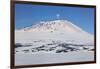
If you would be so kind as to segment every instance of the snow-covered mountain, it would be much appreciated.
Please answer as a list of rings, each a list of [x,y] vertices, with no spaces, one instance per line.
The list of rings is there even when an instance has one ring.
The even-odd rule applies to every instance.
[[[66,20],[55,20],[53,21],[40,21],[39,23],[34,25],[33,23],[33,25],[29,27],[23,28],[17,31],[25,31],[30,32],[28,31],[33,32],[31,31],[37,32],[42,31],[46,31],[50,32],[50,31],[54,32],[57,31],[61,32],[65,31],[63,32],[74,33],[79,33],[77,34],[82,33],[88,33],[82,30],[82,29],[77,26]]]
[[[72,48],[79,49],[81,45],[82,47],[83,45],[82,49],[85,46],[92,45],[93,47],[94,43],[94,40],[93,35],[90,34],[79,27],[75,25],[69,21],[65,20],[54,20],[52,21],[41,21],[38,23],[36,23],[36,24],[29,27],[27,27],[17,30],[15,30],[15,43],[19,43],[24,46],[25,46],[25,49],[29,48],[31,49],[41,47],[42,49],[46,48],[45,49],[49,48],[50,49],[53,47],[54,50],[58,50],[60,47],[60,49],[65,48],[63,49],[69,48],[71,47],[66,47],[66,46],[70,45],[70,46],[72,45],[71,49]],[[78,46],[77,48],[74,46]],[[63,47],[64,45],[65,47]]]
[[[47,64],[56,63],[73,62],[77,62],[90,61],[94,61],[94,40],[93,35],[92,35],[85,31],[80,28],[72,23],[66,20],[54,20],[52,21],[42,21],[34,25],[17,30],[15,30],[15,65],[26,65],[31,64],[29,65],[36,64]],[[47,59],[51,58],[50,59],[50,60]]]

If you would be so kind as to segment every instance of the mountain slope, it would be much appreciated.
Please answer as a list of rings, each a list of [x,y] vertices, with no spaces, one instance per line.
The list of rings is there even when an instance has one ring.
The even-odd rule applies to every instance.
[[[80,28],[70,22],[66,20],[55,20],[53,21],[42,21],[35,25],[32,25],[32,26],[21,29],[23,31],[51,31],[49,30],[56,31],[61,31],[59,32],[63,31],[73,33],[87,33]]]
[[[54,40],[60,40],[64,41],[67,40],[79,43],[81,42],[81,43],[83,42],[84,44],[84,42],[89,44],[93,44],[93,36],[90,34],[86,32],[77,26],[66,20],[56,20],[52,21],[45,21],[47,22],[43,21],[35,25],[29,26],[31,27],[28,27],[18,30],[15,31],[15,41],[18,42],[29,42],[27,41],[31,42],[33,40],[38,40],[36,39],[43,40],[49,39]]]

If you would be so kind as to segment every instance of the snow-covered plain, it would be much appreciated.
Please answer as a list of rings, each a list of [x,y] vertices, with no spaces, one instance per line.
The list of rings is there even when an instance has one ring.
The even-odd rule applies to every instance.
[[[93,61],[94,59],[94,39],[93,35],[89,34],[89,33],[84,31],[80,28],[77,26],[66,20],[56,20],[52,21],[43,21],[38,23],[38,24],[30,26],[30,27],[23,28],[18,30],[15,30],[15,65],[20,65],[41,64],[57,63],[72,62],[76,62],[89,61]]]
[[[95,53],[91,52],[85,52],[79,51],[81,52],[75,52],[61,53],[60,54],[54,53],[46,53],[40,52],[42,53],[27,54],[16,54],[15,57],[15,65],[29,65],[44,64],[48,64],[57,63],[61,63],[76,62],[80,62],[84,61],[82,62],[87,61],[94,61],[94,55],[93,54]]]

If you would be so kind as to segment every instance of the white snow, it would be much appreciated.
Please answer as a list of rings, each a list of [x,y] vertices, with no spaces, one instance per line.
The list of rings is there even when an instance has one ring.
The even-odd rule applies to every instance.
[[[40,64],[55,63],[72,62],[89,61],[93,61],[94,59],[94,51],[93,53],[94,45],[94,39],[93,35],[92,35],[87,32],[86,32],[77,26],[70,22],[66,20],[56,20],[52,21],[43,21],[38,23],[38,24],[18,30],[15,30],[15,44],[20,44],[17,46],[22,46],[20,47],[16,47],[15,50],[15,64],[17,65],[21,65],[36,64]]]
[[[15,57],[15,63],[16,67],[18,65],[30,65],[43,64],[47,64],[58,63],[62,63],[77,62],[81,62],[84,61],[82,62],[87,61],[94,61],[94,55],[93,54],[95,53],[91,52],[75,52],[63,53],[59,54],[53,53],[44,53],[40,52],[42,53],[28,54],[16,54]]]

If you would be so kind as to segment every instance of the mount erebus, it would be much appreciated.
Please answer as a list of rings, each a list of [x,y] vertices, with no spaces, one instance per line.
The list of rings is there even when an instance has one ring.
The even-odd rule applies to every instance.
[[[18,43],[26,43],[30,42],[28,43],[33,43],[34,40],[54,40],[54,41],[56,40],[69,42],[77,44],[85,44],[92,45],[94,44],[93,41],[94,43],[93,39],[94,41],[93,35],[92,35],[87,32],[86,32],[77,26],[66,20],[55,20],[53,21],[44,21],[37,23],[39,24],[31,25],[33,26],[23,28],[15,31],[15,42]]]
[[[40,22],[25,28],[15,30],[15,59],[16,63],[14,64],[19,65],[35,64],[39,64],[56,63],[62,63],[66,61],[67,62],[89,61],[93,61],[94,59],[94,39],[93,35],[92,35],[87,32],[86,32],[77,26],[66,20],[54,20],[52,21],[40,21]],[[49,59],[51,60],[48,60]]]

